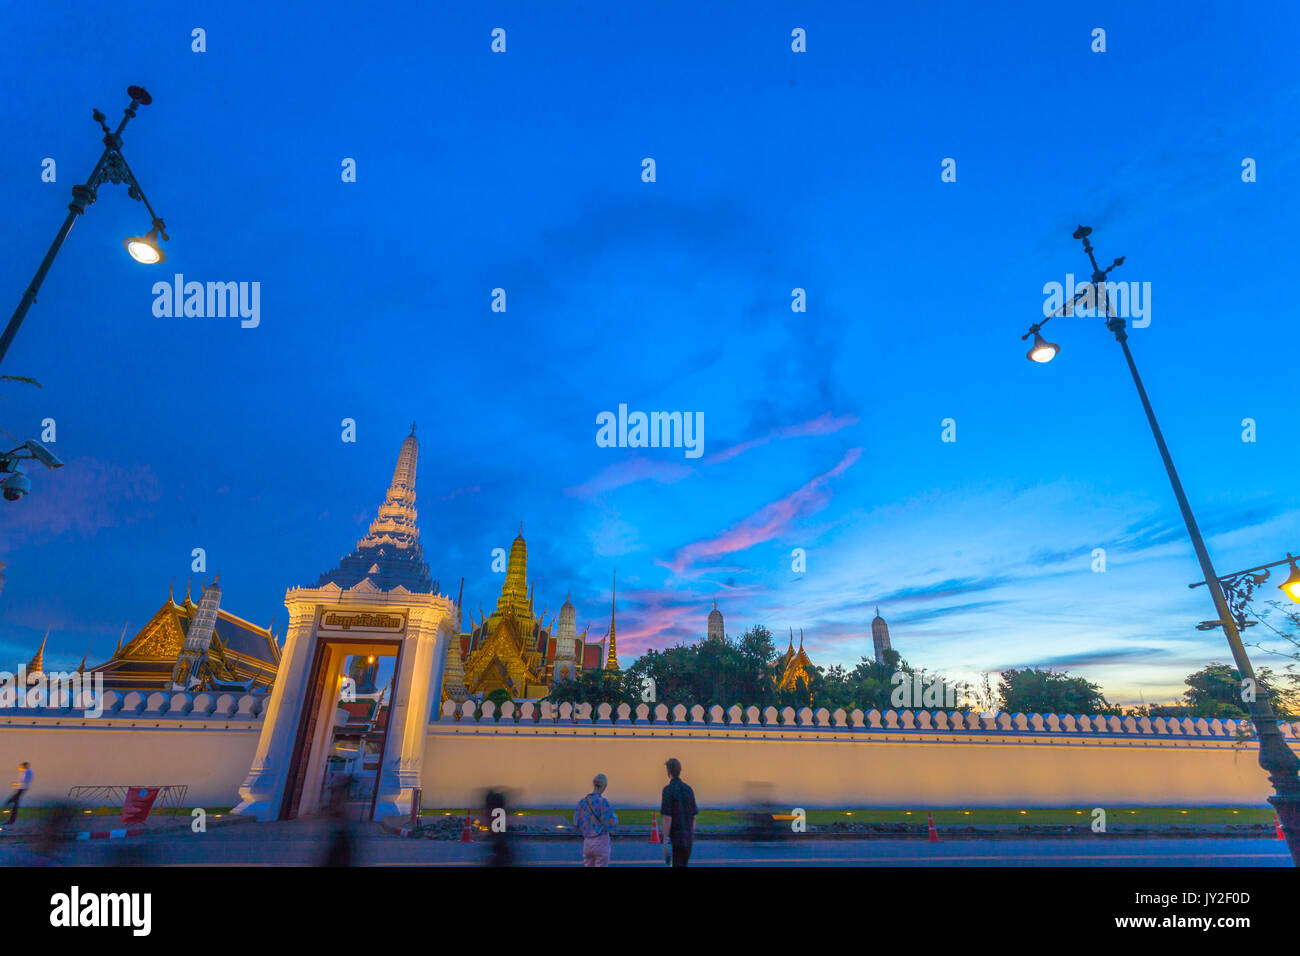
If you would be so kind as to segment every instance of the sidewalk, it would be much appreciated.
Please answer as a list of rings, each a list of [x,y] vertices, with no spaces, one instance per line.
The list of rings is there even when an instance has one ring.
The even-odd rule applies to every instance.
[[[186,812],[182,814],[151,816],[142,824],[123,824],[119,815],[99,814],[74,814],[60,836],[64,840],[111,839],[125,837],[148,836],[187,830],[192,827],[192,817]],[[0,841],[32,842],[45,837],[48,831],[47,817],[20,813],[19,819],[12,825],[0,825]],[[208,813],[204,826],[209,830],[224,826],[255,822],[250,818],[223,813],[220,817]]]
[[[1108,826],[1104,834],[1093,833],[1089,825],[1011,824],[937,826],[940,839],[1022,839],[1026,837],[1050,837],[1083,839],[1109,836],[1150,837],[1274,837],[1274,827],[1264,824],[1178,824],[1156,825],[1118,824]],[[876,837],[888,838],[913,837],[923,840],[927,839],[927,823],[844,823],[810,824],[805,832],[797,834],[784,828],[760,834],[743,825],[699,825],[694,832],[697,839],[766,842],[778,842],[789,839],[861,840]],[[420,818],[420,826],[413,830],[408,816],[388,817],[377,822],[383,830],[393,835],[438,840],[461,840],[465,816],[425,815]],[[546,815],[509,818],[509,833],[532,840],[576,840],[578,835],[570,820]],[[617,841],[649,842],[651,827],[643,824],[619,825],[612,837]],[[478,825],[471,828],[471,841],[482,841],[487,835]]]

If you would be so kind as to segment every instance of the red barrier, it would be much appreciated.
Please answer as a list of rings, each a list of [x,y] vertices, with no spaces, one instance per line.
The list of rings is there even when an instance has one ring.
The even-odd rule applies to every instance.
[[[135,824],[144,823],[148,817],[160,791],[159,787],[147,788],[133,788],[127,790],[121,816],[122,824]]]

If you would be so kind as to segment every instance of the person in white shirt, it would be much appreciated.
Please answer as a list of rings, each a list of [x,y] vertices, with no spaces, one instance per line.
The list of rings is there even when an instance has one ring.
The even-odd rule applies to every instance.
[[[607,867],[610,861],[611,835],[618,825],[618,819],[604,793],[608,783],[606,775],[598,772],[592,780],[593,791],[580,801],[574,814],[574,823],[583,837],[583,865],[589,867]]]
[[[19,803],[22,797],[30,787],[32,779],[32,771],[28,762],[21,762],[18,767],[18,777],[13,783],[14,791],[4,806],[9,809],[9,817],[7,823],[12,824],[16,818]]]

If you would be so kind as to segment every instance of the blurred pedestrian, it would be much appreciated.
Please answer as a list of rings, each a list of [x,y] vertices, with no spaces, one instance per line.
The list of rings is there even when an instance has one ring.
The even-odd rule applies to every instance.
[[[9,817],[6,824],[11,824],[15,821],[20,801],[31,785],[33,776],[30,764],[24,761],[18,765],[18,775],[12,784],[13,792],[4,806],[9,810]]]
[[[688,865],[693,844],[694,824],[697,809],[693,789],[680,779],[682,767],[678,758],[671,758],[664,763],[671,782],[663,788],[660,812],[665,833],[664,845],[665,851],[665,862],[675,867],[684,867]]]
[[[328,842],[326,855],[323,865],[330,867],[345,867],[352,866],[354,862],[354,836],[349,815],[350,797],[354,782],[354,778],[348,774],[335,779],[329,789],[326,811],[328,834],[327,838]]]
[[[611,834],[618,824],[618,820],[604,794],[608,782],[605,774],[598,772],[592,780],[593,791],[580,801],[574,816],[574,823],[583,836],[583,865],[589,867],[603,867],[609,865],[611,846]]]
[[[513,866],[513,856],[507,829],[508,820],[505,793],[492,788],[485,796],[485,807],[490,837],[490,846],[488,860],[489,866]]]

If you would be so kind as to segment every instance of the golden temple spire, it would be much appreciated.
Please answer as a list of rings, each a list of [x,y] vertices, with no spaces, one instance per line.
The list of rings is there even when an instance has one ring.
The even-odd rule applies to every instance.
[[[121,653],[123,642],[127,628],[129,625],[129,621],[125,623],[114,654],[115,657]]]
[[[612,581],[611,604],[611,619],[608,640],[608,650],[604,670],[618,670],[619,666],[617,661],[615,616],[616,596],[616,571]]]
[[[527,546],[522,534],[522,521],[520,525],[521,533],[513,540],[509,555],[505,579],[497,607],[497,614],[508,610],[516,617],[522,619],[528,617],[530,596],[527,580]]]
[[[35,655],[27,665],[27,671],[29,675],[34,674],[43,673],[43,655],[51,628],[47,626],[47,630]]]

